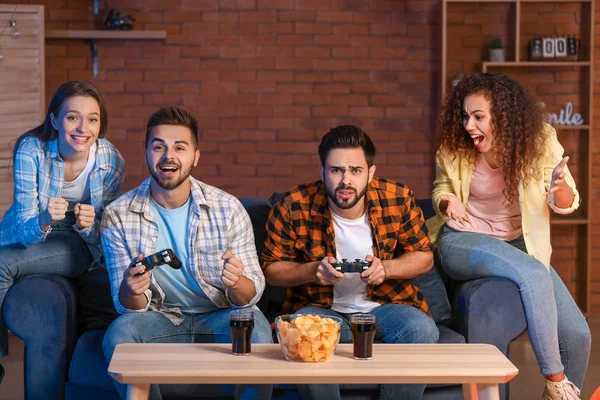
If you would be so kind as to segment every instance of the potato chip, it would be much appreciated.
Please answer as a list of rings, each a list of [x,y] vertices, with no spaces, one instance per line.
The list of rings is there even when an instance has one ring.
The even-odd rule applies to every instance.
[[[333,318],[310,314],[305,315],[299,315],[294,318],[288,315],[277,317],[276,322],[277,334],[282,351],[287,360],[291,360],[298,359],[307,362],[317,362],[327,360],[333,353],[338,343],[341,329],[341,324],[339,320]]]

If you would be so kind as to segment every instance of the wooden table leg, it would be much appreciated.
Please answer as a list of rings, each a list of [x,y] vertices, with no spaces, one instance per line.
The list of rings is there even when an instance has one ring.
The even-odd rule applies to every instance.
[[[466,383],[462,385],[463,387],[463,394],[464,400],[478,400],[477,385],[478,384],[470,383]]]
[[[139,384],[133,385],[129,384],[131,385],[127,385],[127,400],[148,400],[149,396],[150,388],[150,384]]]
[[[464,400],[499,400],[499,388],[497,384],[478,384],[473,383],[469,384],[463,384],[463,392]]]

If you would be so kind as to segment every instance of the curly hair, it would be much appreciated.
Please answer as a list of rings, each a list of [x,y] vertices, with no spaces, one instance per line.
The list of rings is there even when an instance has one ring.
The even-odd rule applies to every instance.
[[[518,197],[518,186],[521,179],[526,183],[541,176],[539,161],[545,154],[547,135],[544,129],[544,113],[537,100],[525,86],[504,74],[479,73],[464,77],[443,100],[442,112],[438,119],[438,138],[440,151],[450,153],[454,158],[461,154],[474,164],[478,152],[471,137],[466,130],[463,123],[464,113],[463,104],[466,97],[473,94],[482,94],[490,103],[491,123],[494,136],[495,164],[504,171],[505,188],[503,192],[507,204],[513,203]]]

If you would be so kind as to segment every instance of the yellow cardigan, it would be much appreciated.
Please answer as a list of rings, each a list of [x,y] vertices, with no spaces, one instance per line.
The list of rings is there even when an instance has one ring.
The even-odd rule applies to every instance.
[[[574,200],[569,208],[559,208],[554,203],[554,193],[546,198],[543,194],[549,189],[553,170],[563,158],[564,149],[558,141],[556,131],[550,125],[545,124],[545,130],[549,136],[547,156],[540,160],[542,174],[541,178],[531,182],[526,186],[521,182],[518,188],[523,235],[529,254],[549,267],[551,255],[549,207],[559,214],[568,214],[573,212],[579,207],[580,197],[572,176],[567,166],[564,168],[566,184],[574,191]],[[440,230],[449,218],[440,212],[439,207],[442,195],[453,194],[460,198],[463,204],[466,204],[469,196],[473,163],[458,154],[454,160],[450,155],[438,151],[436,155],[436,177],[432,194],[433,205],[436,215],[426,221],[432,241],[437,245]]]

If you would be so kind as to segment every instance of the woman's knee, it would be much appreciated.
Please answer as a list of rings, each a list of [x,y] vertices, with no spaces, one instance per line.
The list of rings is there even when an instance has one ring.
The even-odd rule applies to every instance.
[[[565,332],[559,332],[559,336],[568,343],[566,344],[581,349],[588,349],[588,352],[591,347],[591,332],[589,326],[584,318],[580,323],[576,323],[569,326],[568,330]]]
[[[514,282],[518,285],[521,290],[528,288],[541,294],[546,294],[550,291],[554,292],[553,286],[552,277],[549,271],[544,264],[532,258],[532,261],[526,265],[520,266],[522,267]]]

